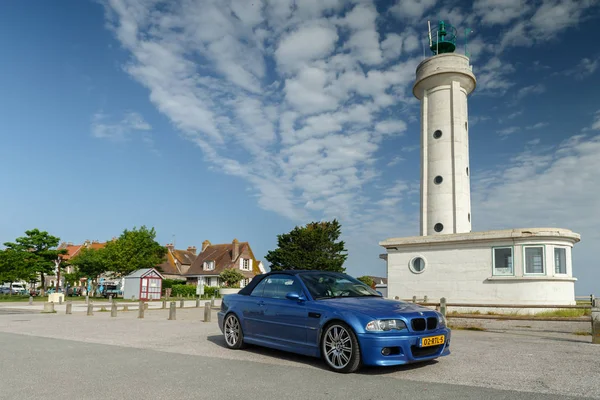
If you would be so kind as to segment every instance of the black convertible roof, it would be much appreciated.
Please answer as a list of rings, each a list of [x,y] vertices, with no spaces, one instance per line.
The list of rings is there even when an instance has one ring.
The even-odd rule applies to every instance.
[[[297,275],[303,273],[321,273],[344,274],[339,272],[318,270],[282,270],[280,271],[271,271],[267,273],[263,274],[256,275],[250,282],[250,283],[239,291],[238,294],[243,295],[249,295],[253,290],[264,278],[274,274],[278,274]]]

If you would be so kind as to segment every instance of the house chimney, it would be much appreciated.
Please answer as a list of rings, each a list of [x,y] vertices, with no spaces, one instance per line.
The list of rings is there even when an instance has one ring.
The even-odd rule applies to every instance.
[[[202,242],[202,247],[201,252],[204,252],[205,251],[207,247],[211,245],[211,242],[208,240],[204,240],[206,241]]]
[[[192,252],[195,256],[196,254],[196,252],[197,250],[195,246],[189,246],[187,250],[188,252]]]
[[[174,245],[171,243],[170,243],[166,245],[167,249],[169,249],[171,251],[175,250],[174,249]]]
[[[238,258],[239,254],[239,242],[235,237],[232,243],[233,244],[232,257],[232,261],[234,261]]]

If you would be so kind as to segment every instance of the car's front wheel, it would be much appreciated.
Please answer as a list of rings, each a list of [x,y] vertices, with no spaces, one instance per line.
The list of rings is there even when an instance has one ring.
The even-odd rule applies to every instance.
[[[346,373],[351,373],[356,371],[360,367],[361,361],[361,357],[359,345],[356,336],[351,328],[346,324],[342,322],[334,322],[326,327],[322,337],[321,345],[321,349],[324,360],[331,369],[337,372]]]
[[[240,322],[238,318],[235,314],[228,314],[225,319],[223,332],[225,341],[228,348],[233,349],[239,349],[244,347],[243,334]]]

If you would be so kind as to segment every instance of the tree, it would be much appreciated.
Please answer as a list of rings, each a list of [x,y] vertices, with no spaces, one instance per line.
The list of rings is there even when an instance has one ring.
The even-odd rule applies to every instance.
[[[0,252],[0,284],[5,283],[13,284],[13,282],[24,281],[22,280],[29,281],[36,276],[27,267],[23,253],[12,249],[7,249]]]
[[[108,270],[108,262],[104,253],[104,249],[97,250],[90,248],[84,248],[79,251],[77,255],[70,260],[70,264],[75,267],[75,272],[68,278],[76,280],[80,277],[86,277],[92,281],[92,289],[91,293],[95,293],[98,277]]]
[[[357,278],[357,280],[361,281],[363,283],[372,288],[375,288],[375,283],[373,279],[369,276],[362,276]]]
[[[119,238],[113,241],[107,243],[103,250],[107,263],[108,271],[114,272],[118,276],[125,276],[136,270],[146,268],[154,268],[163,261],[167,249],[155,241],[156,233],[154,228],[149,229],[143,226],[139,230],[134,227],[133,230],[125,230]]]
[[[341,233],[341,226],[336,219],[330,222],[312,222],[303,227],[295,227],[290,233],[278,235],[278,248],[268,252],[265,259],[271,263],[271,270],[282,270],[286,269],[297,270],[301,269],[312,270],[321,270],[339,272],[345,272],[343,265],[347,257],[344,241],[337,241]]]
[[[239,282],[245,278],[243,274],[242,274],[237,270],[233,268],[229,268],[222,271],[220,275],[221,280],[224,282],[227,287],[239,287]]]
[[[18,253],[21,261],[23,262],[24,274],[30,276],[35,276],[39,274],[42,284],[42,288],[46,290],[45,279],[45,274],[52,274],[56,269],[58,281],[60,280],[61,256],[67,252],[65,249],[59,250],[55,248],[59,245],[60,238],[51,235],[45,231],[40,231],[38,228],[24,232],[26,236],[17,238],[14,243],[8,242],[4,244],[8,250],[12,250]]]

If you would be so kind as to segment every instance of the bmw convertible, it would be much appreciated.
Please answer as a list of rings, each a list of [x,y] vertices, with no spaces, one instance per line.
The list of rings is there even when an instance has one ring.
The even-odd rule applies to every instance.
[[[337,372],[348,373],[358,370],[361,365],[378,366],[388,366],[427,361],[451,354],[449,349],[451,333],[442,314],[434,310],[415,304],[381,298],[381,294],[360,281],[346,274],[322,271],[273,271],[255,277],[249,284],[237,293],[224,296],[218,316],[218,323],[228,349],[241,349],[246,343],[304,355],[323,358],[328,367]]]

